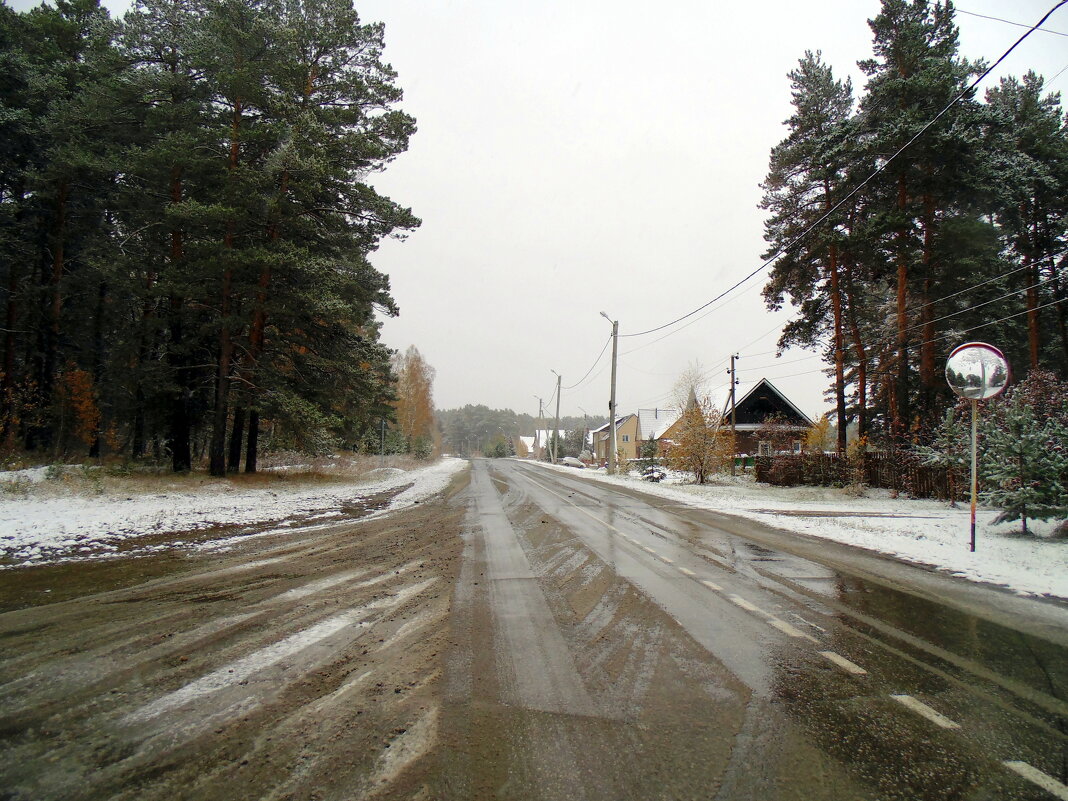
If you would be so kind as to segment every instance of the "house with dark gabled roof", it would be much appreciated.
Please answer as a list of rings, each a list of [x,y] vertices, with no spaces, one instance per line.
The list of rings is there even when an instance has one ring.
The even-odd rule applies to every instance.
[[[736,434],[736,452],[740,454],[759,455],[768,455],[785,449],[800,452],[808,430],[814,422],[795,405],[767,379],[762,379],[736,402],[733,409],[729,409],[723,421],[728,428],[733,423]],[[761,435],[768,432],[770,422],[776,425],[776,443]],[[789,443],[790,448],[784,448],[783,442]]]

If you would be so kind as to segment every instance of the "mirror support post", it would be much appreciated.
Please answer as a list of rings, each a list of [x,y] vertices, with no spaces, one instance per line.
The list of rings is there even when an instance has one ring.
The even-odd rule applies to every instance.
[[[975,552],[976,546],[976,521],[977,497],[977,400],[973,399],[971,403],[971,426],[972,442],[971,465],[971,506],[970,529],[970,552]]]

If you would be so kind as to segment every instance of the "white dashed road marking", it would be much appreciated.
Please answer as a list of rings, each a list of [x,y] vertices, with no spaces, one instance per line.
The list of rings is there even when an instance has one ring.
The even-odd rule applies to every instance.
[[[688,577],[692,578],[696,576],[696,573],[693,571],[683,567],[679,567],[679,572],[680,572]]]
[[[704,579],[700,582],[710,589],[717,592],[722,592],[722,587],[713,582],[709,580]]]
[[[826,630],[818,625],[807,620],[801,616],[795,613],[791,613],[792,618],[793,617],[802,623],[815,629],[821,632],[826,632]]]
[[[729,600],[736,605],[745,610],[751,612],[767,616],[763,611],[751,603],[737,595],[733,594],[729,596]]]
[[[786,634],[791,637],[807,639],[812,642],[817,642],[817,640],[806,633],[801,631],[795,627],[779,619],[772,617],[767,622],[773,627]]]
[[[674,564],[674,560],[671,559],[665,556],[658,554],[656,554],[657,558],[658,558],[668,564]]]
[[[1019,761],[1004,761],[1004,765],[1026,779],[1032,782],[1058,798],[1068,801],[1068,787],[1055,779],[1025,762]]]
[[[950,729],[960,729],[959,724],[942,715],[942,714],[911,696],[903,694],[892,694],[890,697],[930,721],[943,728]]]
[[[865,675],[867,671],[849,660],[832,651],[820,651],[819,653],[827,659],[841,668],[855,675]]]

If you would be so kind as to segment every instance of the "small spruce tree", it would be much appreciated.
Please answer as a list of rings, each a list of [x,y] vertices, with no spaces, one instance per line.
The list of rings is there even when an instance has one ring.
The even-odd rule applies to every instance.
[[[1002,399],[994,403],[984,425],[980,440],[982,457],[981,476],[985,489],[981,494],[983,502],[1003,510],[996,522],[1020,520],[1023,534],[1028,534],[1027,519],[1047,520],[1051,518],[1068,519],[1068,382],[1059,382],[1051,372],[1033,371],[1026,380],[1009,390]]]
[[[963,414],[950,407],[946,412],[942,423],[935,433],[930,445],[917,447],[915,451],[925,464],[944,468],[947,473],[950,506],[955,508],[959,487],[963,486],[970,469],[970,431]]]

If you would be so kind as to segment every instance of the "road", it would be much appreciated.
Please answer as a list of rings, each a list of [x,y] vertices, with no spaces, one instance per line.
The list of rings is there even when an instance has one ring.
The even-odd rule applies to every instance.
[[[0,798],[42,798],[982,799],[1068,799],[1068,605],[1024,598],[876,556],[585,479],[579,471],[565,472],[509,460],[474,460],[469,476],[433,502],[383,520],[296,524],[288,535],[251,537],[228,553],[173,556],[93,568],[47,567],[22,575],[0,618]],[[62,587],[63,595],[46,604],[42,594]]]

